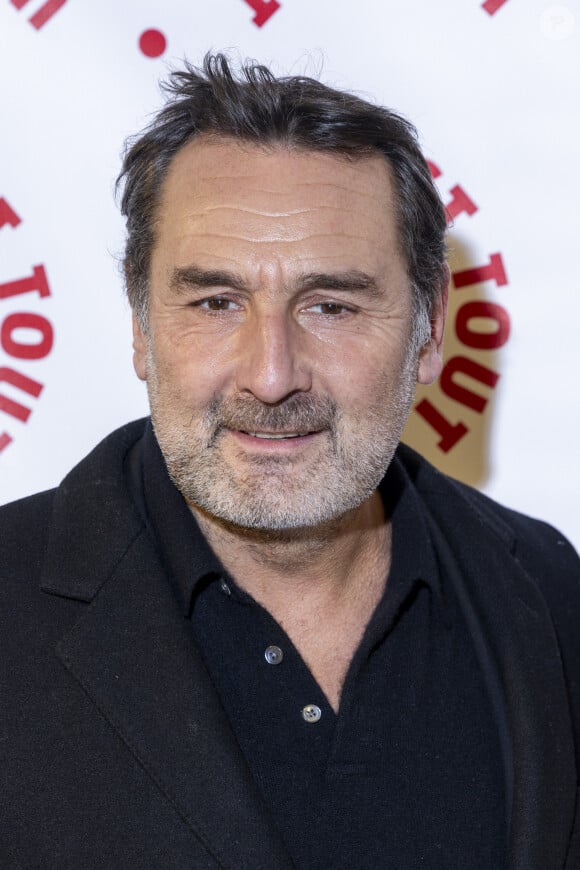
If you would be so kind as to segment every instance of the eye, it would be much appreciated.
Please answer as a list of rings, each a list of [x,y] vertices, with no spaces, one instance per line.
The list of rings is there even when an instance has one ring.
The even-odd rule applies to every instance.
[[[214,296],[199,301],[195,303],[195,306],[213,312],[219,312],[233,310],[239,310],[239,305],[229,298],[220,296]]]
[[[332,302],[320,302],[310,306],[308,311],[328,316],[335,316],[350,313],[352,309],[345,305],[337,302]]]

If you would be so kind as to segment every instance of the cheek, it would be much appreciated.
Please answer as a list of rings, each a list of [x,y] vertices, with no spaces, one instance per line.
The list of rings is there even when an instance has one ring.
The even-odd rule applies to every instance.
[[[174,406],[175,411],[193,412],[199,408],[204,408],[210,400],[225,390],[227,383],[227,377],[224,371],[223,362],[215,352],[205,351],[195,342],[172,345],[166,342],[155,355],[155,371],[156,391],[166,406]]]
[[[165,324],[165,328],[159,331],[156,342],[159,352],[172,367],[190,371],[216,372],[228,369],[239,355],[240,347],[244,345],[239,334],[240,330],[235,328],[227,328],[227,324],[222,323],[217,319],[201,326],[195,321],[194,316],[188,317],[186,312],[179,323],[170,322]]]
[[[330,376],[329,383],[346,398],[356,405],[367,406],[383,402],[392,391],[396,391],[403,380],[407,380],[409,373],[409,366],[404,345],[387,341],[362,344],[358,343],[348,349],[344,347],[335,355],[333,364],[329,371]]]

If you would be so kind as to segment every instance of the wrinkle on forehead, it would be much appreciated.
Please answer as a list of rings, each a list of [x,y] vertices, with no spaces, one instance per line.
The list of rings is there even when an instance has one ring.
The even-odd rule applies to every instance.
[[[226,192],[231,191],[232,185],[241,181],[246,182],[251,191],[267,197],[287,196],[293,192],[284,187],[272,188],[263,187],[264,173],[257,174],[249,173],[241,173],[229,177],[207,175],[202,179],[197,179],[196,184],[198,195],[202,196],[204,187],[211,187],[212,193],[216,190]],[[337,174],[337,181],[331,181],[325,182],[316,177],[306,180],[294,180],[294,192],[299,193],[304,189],[310,189],[314,183],[320,192],[326,191],[330,194],[335,194],[339,191],[345,195],[350,195],[374,200],[379,198],[374,185],[366,191],[359,185],[350,186],[342,180],[342,174],[334,164],[332,168]],[[301,153],[300,156],[309,159],[322,155]],[[380,163],[384,165],[387,175],[388,169],[384,160],[380,159]],[[335,164],[343,161],[337,161],[337,158],[329,158]]]
[[[158,216],[156,239],[152,261],[153,271],[167,276],[174,268],[197,264],[207,269],[220,262],[236,272],[276,269],[275,263],[289,275],[299,272],[332,272],[359,269],[377,277],[407,273],[400,256],[389,166],[380,154],[353,161],[323,152],[250,146],[229,140],[211,141],[196,140],[183,148],[175,157],[165,181]]]
[[[263,234],[253,235],[248,230],[241,232],[239,227],[235,226],[231,232],[196,231],[196,239],[200,242],[204,240],[208,242],[215,241],[234,241],[247,242],[253,244],[271,243],[290,244],[306,241],[313,242],[327,240],[336,240],[364,242],[366,240],[365,236],[354,233],[336,231],[325,233],[305,232],[301,234],[297,233],[295,227],[290,227],[285,234],[282,227],[278,227],[276,232],[271,226],[266,240]]]
[[[179,201],[181,196],[187,197],[190,203],[224,194],[224,200],[218,207],[244,207],[245,197],[267,200],[281,198],[288,204],[294,197],[298,200],[315,185],[321,207],[336,205],[345,199],[372,200],[379,202],[388,210],[390,171],[388,164],[382,155],[369,155],[354,161],[338,154],[277,146],[259,146],[228,139],[208,140],[201,138],[189,143],[178,152],[170,165],[164,186],[165,190],[171,189],[172,199]],[[274,209],[271,213],[280,215],[301,210],[300,206],[285,205],[283,209]],[[281,184],[279,169],[281,156],[286,169]],[[209,201],[204,205],[209,209],[216,206]],[[195,160],[196,172],[192,172],[192,160]],[[371,175],[368,171],[370,165],[375,170]],[[235,202],[230,201],[235,190]],[[290,177],[293,185],[287,185]]]
[[[215,211],[224,211],[233,210],[244,213],[254,213],[253,209],[243,207],[236,203],[229,204],[226,203],[214,206],[206,205],[203,211],[209,214]],[[261,210],[260,213],[267,217],[271,217],[290,218],[296,215],[309,213],[311,209],[305,208],[297,208],[295,209],[287,209],[283,211],[269,211]],[[332,209],[334,206],[326,205],[318,205],[316,210]]]
[[[382,158],[368,158],[363,169],[327,155],[283,153],[268,154],[256,149],[250,153],[243,151],[239,160],[240,172],[236,175],[227,175],[227,184],[222,184],[222,177],[212,174],[211,165],[222,157],[215,154],[207,167],[207,154],[196,151],[182,157],[182,164],[167,181],[164,206],[180,219],[183,232],[214,239],[228,236],[253,243],[260,241],[282,242],[309,239],[313,242],[332,236],[343,238],[343,243],[365,237],[383,238],[393,232],[388,174]],[[244,160],[258,165],[259,171],[246,172]],[[371,159],[381,168],[378,175],[374,165],[369,169]],[[354,185],[351,175],[354,171],[359,186]],[[375,215],[372,223],[368,218],[369,213]],[[269,186],[276,180],[276,188]],[[195,162],[192,170],[191,157]]]

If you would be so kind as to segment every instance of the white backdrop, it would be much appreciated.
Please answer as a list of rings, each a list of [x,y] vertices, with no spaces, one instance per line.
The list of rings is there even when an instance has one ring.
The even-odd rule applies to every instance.
[[[443,197],[455,214],[450,240],[453,280],[444,380],[419,396],[405,438],[438,465],[507,504],[553,522],[580,546],[578,435],[580,417],[577,378],[580,366],[578,267],[580,182],[580,11],[577,0],[556,4],[538,0],[405,0],[268,0],[108,0],[0,0],[0,51],[2,131],[0,147],[0,503],[54,485],[107,431],[147,411],[145,391],[131,371],[129,310],[122,293],[118,265],[124,230],[112,196],[124,138],[142,127],[162,101],[157,82],[185,56],[197,64],[208,49],[230,49],[271,64],[278,73],[307,73],[397,109],[416,123]]]

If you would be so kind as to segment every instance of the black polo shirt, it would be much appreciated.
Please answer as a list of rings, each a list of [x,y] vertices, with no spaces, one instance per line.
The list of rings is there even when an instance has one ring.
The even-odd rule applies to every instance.
[[[358,870],[427,868],[431,870],[503,870],[506,841],[504,780],[498,731],[473,645],[450,586],[440,571],[418,497],[395,459],[379,489],[392,524],[392,564],[384,592],[346,674],[339,713],[335,714],[302,658],[280,625],[227,575],[169,477],[150,425],[141,442],[141,502],[169,576],[185,590],[192,632],[243,753],[289,851],[300,870]]]

